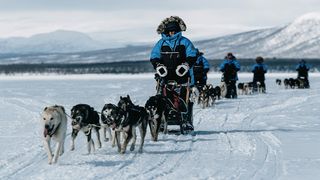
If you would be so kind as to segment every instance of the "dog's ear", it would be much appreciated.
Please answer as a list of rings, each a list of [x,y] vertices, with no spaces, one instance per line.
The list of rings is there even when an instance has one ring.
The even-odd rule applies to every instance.
[[[72,115],[75,109],[74,105],[70,111],[71,111],[71,113]]]
[[[89,119],[88,118],[90,114],[88,113],[90,113],[89,110],[89,109],[85,109],[85,119]],[[92,109],[90,109],[90,110],[91,110]]]
[[[120,98],[121,99],[123,99],[121,95]]]
[[[45,107],[43,111],[46,111],[48,108],[49,107]]]
[[[127,97],[130,101],[131,100],[129,95],[127,95]]]
[[[61,108],[62,112],[65,113],[65,108],[63,106],[55,105],[55,107],[60,108]]]
[[[62,105],[61,107],[64,113],[66,112],[64,107]]]

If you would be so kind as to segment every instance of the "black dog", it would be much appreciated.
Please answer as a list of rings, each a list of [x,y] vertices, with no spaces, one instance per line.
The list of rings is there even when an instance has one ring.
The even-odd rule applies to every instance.
[[[290,84],[289,86],[290,82],[289,79],[285,78],[283,82],[286,89],[290,86]]]
[[[166,102],[162,95],[158,95],[154,96],[151,96],[147,101],[145,105],[145,108],[148,114],[148,121],[151,133],[152,139],[153,141],[157,141],[158,139],[158,135],[161,123],[166,120],[163,120],[164,117],[165,119],[165,115],[164,115],[166,107]]]
[[[276,84],[280,86],[282,82],[281,83],[281,79],[276,79]]]
[[[112,129],[113,130],[112,143],[112,148],[113,146],[114,148],[116,139],[115,136],[116,131],[115,131],[117,127],[120,127],[122,120],[123,122],[126,117],[126,116],[125,112],[122,109],[115,105],[108,103],[110,104],[105,104],[101,112],[101,120],[104,128],[105,126]],[[121,146],[120,148],[120,143],[117,143],[119,152],[120,152]],[[120,140],[120,135],[118,132],[118,140]]]
[[[239,90],[243,90],[244,88],[244,83],[238,83],[237,87],[238,87]]]
[[[74,150],[75,146],[74,145],[74,141],[79,131],[82,130],[85,134],[87,137],[87,144],[88,152],[90,155],[91,149],[91,145],[95,151],[94,143],[91,137],[91,131],[93,128],[96,132],[98,141],[98,147],[101,148],[101,144],[99,131],[100,127],[99,116],[97,112],[93,108],[86,104],[79,104],[74,106],[71,110],[72,126],[72,141],[71,150]]]
[[[221,90],[220,86],[216,86],[214,89],[214,94],[216,98],[217,96],[217,99],[221,99]]]
[[[297,80],[293,78],[289,78],[289,85],[291,89],[294,89],[296,87],[297,81]]]
[[[214,85],[208,84],[210,85],[204,85],[201,91],[200,92],[199,98],[202,108],[205,108],[213,105],[215,101],[216,97],[215,94],[215,90],[213,86]]]
[[[137,106],[133,104],[131,100],[129,95],[126,96],[128,97],[120,97],[120,101],[118,103],[118,107],[122,109],[126,115],[124,119],[123,118],[121,122],[116,122],[117,127],[115,131],[120,131],[124,133],[124,139],[125,137],[123,144],[122,144],[120,153],[125,153],[126,149],[126,148],[132,137],[133,137],[133,141],[130,148],[130,151],[133,151],[135,147],[136,137],[136,127],[139,127],[141,138],[141,142],[139,150],[139,152],[142,152],[143,148],[144,141],[146,133],[148,115],[144,107]],[[119,138],[121,137],[118,137],[119,133],[116,133],[115,138],[116,136],[117,143],[119,143]]]

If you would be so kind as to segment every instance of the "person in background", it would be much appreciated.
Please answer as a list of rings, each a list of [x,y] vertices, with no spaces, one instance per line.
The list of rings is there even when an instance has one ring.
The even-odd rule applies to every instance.
[[[260,84],[261,92],[264,93],[266,92],[265,77],[265,73],[267,73],[267,67],[264,63],[264,58],[260,56],[259,55],[256,59],[256,65],[255,63],[252,67],[253,79],[253,91],[255,94],[258,90],[258,83]]]
[[[231,52],[227,54],[227,55],[223,61],[220,66],[220,71],[223,72],[223,76],[222,81],[224,81],[226,84],[227,89],[226,98],[237,98],[236,83],[237,79],[238,81],[238,77],[237,73],[240,69],[240,65],[238,61],[234,55]]]
[[[161,82],[158,89],[158,93],[170,99],[177,110],[182,109],[182,104],[181,99],[187,104],[188,112],[189,113],[187,118],[183,118],[183,126],[187,130],[193,130],[194,128],[192,122],[192,113],[193,103],[187,100],[190,98],[189,88],[190,84],[190,75],[189,70],[197,60],[197,51],[191,41],[182,35],[182,31],[186,31],[186,26],[184,22],[180,17],[176,16],[172,16],[163,20],[158,27],[157,32],[161,35],[161,39],[157,42],[152,50],[150,60],[154,68],[157,72],[158,77]],[[178,84],[174,90],[168,90],[169,84]]]
[[[191,81],[191,86],[196,86],[200,92],[203,86],[207,84],[207,74],[210,69],[210,65],[208,61],[203,55],[204,53],[199,51],[197,48],[197,60],[194,65],[192,69],[190,69]]]
[[[305,88],[309,88],[310,87],[308,77],[308,72],[310,69],[311,68],[309,64],[307,64],[305,60],[302,59],[296,67],[296,71],[298,72],[298,76],[297,78],[304,81],[304,86]]]

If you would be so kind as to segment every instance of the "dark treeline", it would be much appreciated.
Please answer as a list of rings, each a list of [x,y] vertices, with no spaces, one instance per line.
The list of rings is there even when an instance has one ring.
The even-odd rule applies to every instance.
[[[38,64],[18,64],[0,65],[0,74],[30,73],[35,74],[49,73],[66,74],[92,74],[115,73],[137,73],[154,72],[153,68],[149,61],[128,61],[124,62],[100,63],[92,63],[86,64],[82,63],[76,64],[44,64],[46,63]],[[264,64],[268,65],[270,72],[295,72],[295,67],[299,60],[297,59],[266,59]],[[241,72],[251,72],[251,66],[255,63],[254,59],[240,59],[239,61],[241,65]],[[318,72],[320,68],[320,59],[307,59],[307,61],[312,67],[312,72]],[[218,71],[219,66],[222,60],[209,60],[211,67],[211,71]]]

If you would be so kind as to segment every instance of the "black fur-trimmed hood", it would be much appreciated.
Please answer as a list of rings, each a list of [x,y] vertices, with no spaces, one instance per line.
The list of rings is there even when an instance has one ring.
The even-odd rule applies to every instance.
[[[157,33],[159,34],[164,33],[165,29],[167,24],[171,22],[176,22],[178,23],[181,30],[182,31],[186,31],[186,25],[182,19],[180,17],[176,16],[173,16],[169,17],[163,20],[160,24],[157,29]]]

